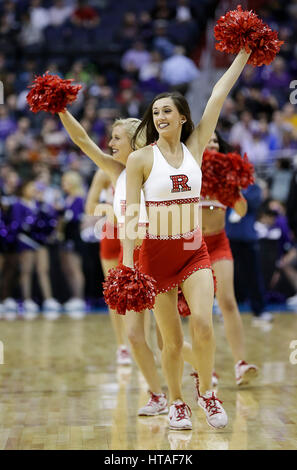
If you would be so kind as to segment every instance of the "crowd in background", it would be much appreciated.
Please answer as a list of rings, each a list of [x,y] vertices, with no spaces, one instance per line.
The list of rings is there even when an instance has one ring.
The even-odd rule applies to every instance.
[[[0,231],[1,272],[0,299],[3,315],[10,311],[10,318],[15,318],[18,308],[34,316],[40,307],[49,312],[59,311],[63,302],[67,311],[86,312],[88,301],[93,309],[101,293],[102,274],[98,256],[98,241],[95,236],[92,223],[84,216],[84,198],[96,169],[93,163],[73,145],[57,116],[44,113],[31,114],[26,101],[26,95],[35,75],[48,71],[63,78],[72,78],[83,86],[76,101],[69,109],[99,146],[107,151],[112,121],[118,117],[141,117],[147,105],[156,94],[168,90],[176,89],[186,94],[192,80],[200,80],[199,60],[204,43],[207,24],[214,16],[219,0],[150,0],[119,2],[112,0],[77,1],[73,0],[4,0],[0,5],[0,79],[3,85],[4,103],[0,105],[0,184],[1,188]],[[217,127],[223,138],[242,154],[246,152],[256,171],[256,184],[261,188],[261,199],[258,204],[256,229],[260,242],[265,289],[269,300],[283,300],[297,293],[296,239],[297,235],[297,115],[293,82],[297,77],[297,53],[296,38],[297,0],[291,0],[283,4],[280,0],[268,1],[257,1],[256,12],[286,41],[280,53],[271,65],[258,68],[247,66],[223,108]],[[247,2],[251,8],[254,2]]]

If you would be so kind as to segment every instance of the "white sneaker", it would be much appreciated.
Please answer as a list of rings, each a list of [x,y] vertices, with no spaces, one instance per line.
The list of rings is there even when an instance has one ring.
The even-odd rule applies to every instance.
[[[117,352],[117,365],[131,365],[132,363],[132,361],[130,353],[127,347],[123,345],[123,346],[118,347]]]
[[[273,321],[273,315],[269,312],[262,312],[260,315],[256,316],[254,316],[252,322],[253,326],[261,325],[269,323]]]
[[[62,306],[56,299],[52,298],[45,300],[42,305],[42,310],[51,311],[56,311],[60,312],[62,308]]]
[[[86,312],[84,311],[76,310],[72,310],[66,313],[67,315],[68,316],[73,319],[82,319],[86,316]]]
[[[18,305],[16,301],[12,298],[6,298],[3,302],[3,319],[10,321],[12,321],[16,319],[18,315]]]
[[[252,364],[249,364],[244,361],[238,361],[236,365],[235,366],[235,371],[236,381],[237,385],[244,385],[248,384],[251,380],[258,376],[259,371],[257,366]]]
[[[43,313],[43,317],[48,320],[55,320],[59,318],[60,318],[61,314],[60,312],[56,311],[44,311]]]
[[[37,318],[38,316],[38,312],[28,311],[24,311],[23,314],[23,319],[26,320],[33,320]]]
[[[39,307],[37,303],[30,299],[28,299],[23,302],[23,318],[26,320],[32,320],[38,317]]]
[[[65,303],[64,304],[64,309],[68,312],[72,310],[84,311],[86,308],[86,304],[84,300],[79,298],[73,298],[71,299]]]
[[[85,317],[86,313],[86,302],[82,299],[76,298],[72,298],[64,304],[64,308],[66,312],[67,316],[68,316],[73,319],[81,319]]]
[[[56,299],[52,298],[44,301],[42,305],[43,315],[46,319],[51,320],[55,320],[60,317],[60,313],[62,309],[62,306]]]
[[[159,394],[155,394],[151,392],[149,392],[151,396],[147,404],[138,411],[138,416],[154,416],[168,413],[168,409],[166,395],[163,393]]]
[[[191,410],[188,405],[180,400],[176,400],[170,407],[169,412],[169,428],[173,430],[192,430],[192,424],[190,419],[191,415]]]
[[[4,308],[2,303],[0,303],[0,319],[4,318],[3,317],[4,312]]]
[[[37,303],[35,303],[32,299],[28,299],[23,302],[23,307],[25,311],[36,312],[36,313],[39,312],[39,307]]]
[[[209,425],[214,428],[223,428],[227,425],[228,421],[227,415],[224,409],[221,405],[222,403],[216,396],[214,391],[207,391],[203,396],[199,394],[198,400],[198,404],[204,411],[206,416],[206,420]]]
[[[12,321],[16,320],[18,316],[18,312],[14,311],[5,311],[3,314],[3,319],[8,321]]]
[[[215,371],[213,371],[212,374],[212,387],[217,387],[219,381],[219,377]]]
[[[3,309],[7,311],[18,311],[18,305],[16,301],[12,298],[6,298],[3,302]]]
[[[286,303],[288,306],[295,307],[297,306],[297,294],[293,296],[286,299]]]

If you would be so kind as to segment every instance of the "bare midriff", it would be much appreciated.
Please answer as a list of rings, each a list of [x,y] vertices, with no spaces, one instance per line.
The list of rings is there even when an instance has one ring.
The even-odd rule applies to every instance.
[[[203,235],[210,235],[218,233],[225,229],[225,220],[226,210],[222,208],[218,207],[211,206],[207,206],[202,208],[202,231]]]

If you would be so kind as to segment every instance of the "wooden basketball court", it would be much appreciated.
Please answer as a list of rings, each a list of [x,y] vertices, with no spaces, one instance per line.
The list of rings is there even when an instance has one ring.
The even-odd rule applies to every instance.
[[[116,348],[109,318],[106,314],[88,315],[84,320],[72,320],[64,317],[53,323],[40,318],[31,322],[0,322],[0,339],[4,346],[4,364],[0,366],[0,449],[64,449],[147,450],[242,449],[297,449],[297,365],[292,363],[297,356],[290,347],[292,341],[297,340],[297,314],[280,313],[275,315],[274,324],[263,327],[252,327],[250,314],[243,315],[247,343],[248,359],[261,367],[261,375],[252,386],[240,389],[235,385],[231,354],[224,335],[223,325],[215,316],[215,329],[217,341],[216,370],[220,377],[218,392],[229,417],[229,424],[224,430],[214,430],[207,425],[202,410],[195,404],[193,380],[190,376],[191,368],[186,363],[184,371],[184,399],[192,409],[193,431],[168,431],[166,416],[137,418],[137,410],[148,400],[146,383],[135,365],[131,367],[116,367],[115,360]],[[184,320],[185,336],[188,337],[188,321]]]

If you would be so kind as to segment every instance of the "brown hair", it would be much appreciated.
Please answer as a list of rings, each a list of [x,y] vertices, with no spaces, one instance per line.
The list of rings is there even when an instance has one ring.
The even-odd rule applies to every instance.
[[[139,125],[132,139],[132,147],[134,147],[139,135],[145,134],[146,138],[146,146],[156,141],[159,135],[155,127],[153,120],[153,116],[152,109],[155,102],[160,99],[165,98],[171,98],[173,101],[180,114],[186,116],[186,122],[182,125],[181,141],[185,142],[194,130],[194,125],[192,120],[191,115],[190,109],[187,101],[181,93],[175,91],[173,92],[168,92],[162,93],[156,96],[151,103],[147,109],[140,124]]]

